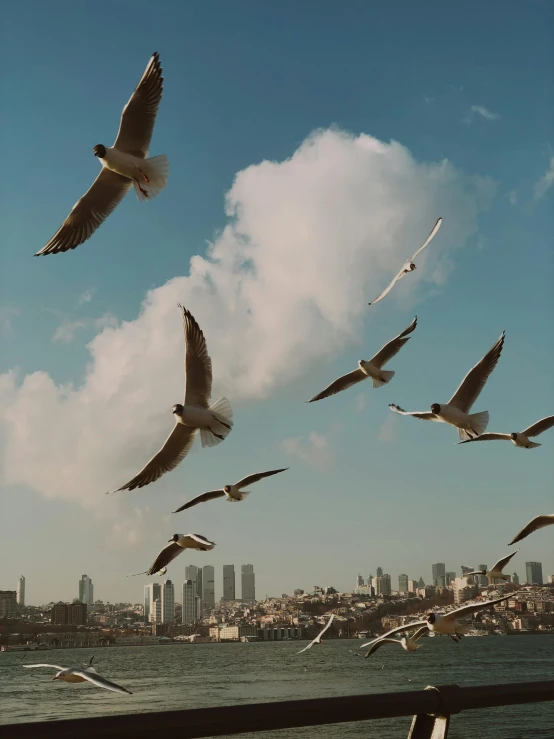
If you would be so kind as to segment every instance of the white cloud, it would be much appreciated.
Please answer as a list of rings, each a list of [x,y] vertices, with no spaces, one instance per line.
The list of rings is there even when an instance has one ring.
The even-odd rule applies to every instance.
[[[550,159],[549,167],[539,181],[534,185],[534,193],[535,199],[541,199],[554,184],[554,155]]]
[[[20,315],[20,309],[10,306],[5,306],[4,308],[0,308],[0,334],[5,334],[9,333],[12,329],[12,319],[15,317]]]
[[[396,426],[396,419],[390,413],[380,428],[378,435],[378,438],[381,443],[387,444],[391,444],[395,443],[397,439]]]
[[[313,430],[309,435],[307,441],[299,437],[285,439],[282,443],[282,448],[285,453],[297,458],[316,468],[323,470],[328,470],[332,463],[332,451],[327,437]]]
[[[478,116],[486,120],[499,120],[501,115],[494,113],[484,106],[478,105],[471,105],[469,117],[473,120],[473,117]]]
[[[511,205],[514,206],[518,203],[518,196],[516,191],[512,190],[506,196]]]
[[[116,327],[118,322],[116,317],[112,313],[107,313],[96,319],[84,319],[72,321],[66,318],[62,322],[57,328],[52,337],[52,341],[63,343],[70,343],[74,341],[78,332],[83,329],[88,328],[93,328],[97,331],[109,326]]]
[[[95,291],[95,288],[90,288],[86,290],[80,295],[80,296],[78,300],[78,305],[80,306],[84,304],[88,303],[91,301]]]
[[[379,292],[440,215],[445,219],[439,236],[421,256],[417,272],[401,283],[386,300],[409,302],[411,294],[427,294],[431,283],[445,279],[439,263],[476,233],[478,212],[489,207],[495,190],[490,181],[465,175],[447,162],[417,162],[406,148],[395,142],[385,143],[366,135],[355,136],[336,130],[323,130],[310,135],[290,158],[281,162],[265,161],[239,172],[227,197],[228,224],[203,256],[193,256],[183,274],[148,292],[136,319],[102,328],[88,345],[91,359],[77,385],[58,385],[49,374],[39,371],[21,378],[12,373],[0,377],[0,438],[4,438],[0,468],[3,483],[26,485],[47,497],[68,499],[91,507],[105,505],[101,491],[113,489],[135,473],[158,448],[173,423],[170,408],[182,396],[184,347],[178,301],[190,308],[205,333],[214,368],[214,397],[224,391],[235,405],[245,398],[264,398],[301,375],[317,362],[328,361],[358,340],[370,296]],[[303,449],[320,450],[322,442],[317,433]]]

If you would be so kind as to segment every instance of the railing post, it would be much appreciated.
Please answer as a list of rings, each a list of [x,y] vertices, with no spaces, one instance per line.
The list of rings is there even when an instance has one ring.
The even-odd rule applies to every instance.
[[[451,715],[460,712],[459,697],[460,687],[456,685],[446,685],[444,686],[427,686],[424,690],[435,691],[438,695],[438,709],[436,713],[432,714],[418,714],[413,717],[408,739],[447,739]]]

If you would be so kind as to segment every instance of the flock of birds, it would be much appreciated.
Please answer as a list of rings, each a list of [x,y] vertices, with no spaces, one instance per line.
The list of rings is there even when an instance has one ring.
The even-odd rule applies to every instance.
[[[99,143],[92,150],[103,166],[100,173],[87,193],[79,199],[62,225],[50,240],[35,256],[52,254],[73,249],[88,240],[133,186],[139,200],[151,200],[165,188],[169,170],[168,158],[163,155],[148,158],[148,151],[163,88],[162,70],[158,53],[154,53],[121,116],[119,131],[112,148]],[[182,315],[186,345],[184,402],[175,404],[172,409],[176,424],[161,448],[133,478],[113,492],[138,488],[151,484],[180,464],[188,453],[198,432],[203,447],[214,446],[224,441],[233,428],[232,408],[226,397],[210,405],[212,382],[212,365],[203,333],[190,311],[179,304]],[[489,419],[488,411],[469,413],[503,352],[504,332],[488,353],[469,371],[448,403],[433,403],[427,412],[406,411],[397,405],[390,404],[391,411],[423,420],[444,422],[457,428],[461,443],[490,440],[511,440],[517,447],[529,449],[540,445],[529,440],[554,426],[554,415],[542,419],[521,432],[508,434],[485,433]],[[363,646],[370,646],[367,657],[386,644],[397,643],[408,651],[415,651],[422,635],[447,634],[457,642],[464,631],[459,619],[505,600],[508,596],[463,606],[446,614],[430,612],[425,619],[394,629]],[[408,327],[384,346],[370,360],[359,360],[357,369],[337,379],[308,402],[324,399],[369,378],[376,389],[390,382],[396,372],[382,369],[409,340],[417,325],[416,316]],[[168,564],[186,549],[211,550],[216,544],[199,534],[174,534],[147,571],[138,574],[165,574]],[[238,482],[202,494],[178,508],[175,513],[218,498],[224,498],[229,502],[241,502],[249,492],[245,488],[267,477],[284,472],[288,467],[249,475]],[[105,679],[96,672],[91,660],[88,666],[67,668],[46,664],[23,665],[28,668],[46,667],[59,670],[53,679],[72,683],[87,681],[99,687],[122,693],[131,692]],[[438,233],[443,221],[439,218],[424,243],[403,266],[383,292],[369,306],[382,301],[400,279],[416,269],[414,260]],[[554,523],[554,514],[535,517],[514,539],[511,544],[521,540],[537,529]],[[489,572],[468,573],[488,575],[491,580],[508,578],[501,571],[516,552],[500,560]],[[299,654],[322,642],[322,637],[335,618],[332,614],[323,630]],[[390,638],[402,631],[405,635],[399,640]]]

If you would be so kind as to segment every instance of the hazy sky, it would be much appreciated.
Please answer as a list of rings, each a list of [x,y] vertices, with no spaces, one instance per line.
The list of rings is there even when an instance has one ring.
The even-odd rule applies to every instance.
[[[388,403],[419,411],[449,398],[463,377],[506,329],[506,348],[474,411],[490,410],[490,431],[512,432],[554,412],[553,253],[554,6],[549,2],[477,2],[301,2],[52,2],[8,4],[3,11],[2,131],[0,321],[0,589],[15,588],[20,573],[26,575],[28,603],[75,598],[81,574],[92,576],[97,599],[140,601],[147,578],[125,576],[147,568],[174,532],[199,532],[218,544],[211,553],[180,556],[167,574],[179,586],[187,564],[216,565],[216,597],[221,595],[223,563],[254,563],[258,597],[319,585],[352,588],[357,574],[383,571],[431,581],[431,562],[444,561],[449,571],[494,561],[509,551],[506,544],[531,517],[554,510],[554,431],[546,432],[533,452],[499,442],[458,446],[454,428],[391,415]],[[160,53],[166,82],[150,152],[169,155],[169,186],[153,203],[139,203],[132,192],[90,240],[73,252],[34,259],[99,172],[91,147],[114,140],[123,108],[155,49]],[[236,425],[226,442],[213,449],[195,448],[177,470],[142,490],[105,496],[140,470],[174,425],[170,406],[182,400],[184,343],[177,301],[188,306],[205,333],[214,368],[214,398],[225,392],[234,407]],[[389,365],[397,374],[389,385],[373,390],[369,382],[316,404],[305,401],[408,326],[416,313],[420,322],[411,340]],[[168,514],[191,497],[257,471],[286,466],[290,471],[265,481],[239,507],[216,501],[180,514]],[[525,560],[542,560],[545,577],[554,571],[554,531],[546,529],[525,540],[509,568],[524,580]],[[443,227],[409,276],[379,305],[367,307],[442,215]]]

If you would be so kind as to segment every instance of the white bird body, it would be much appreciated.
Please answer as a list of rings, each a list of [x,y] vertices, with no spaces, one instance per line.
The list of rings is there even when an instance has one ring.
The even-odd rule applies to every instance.
[[[515,446],[521,448],[529,449],[534,448],[541,446],[541,444],[536,442],[531,441],[523,432],[518,432],[520,433],[513,434],[510,439]]]
[[[176,414],[176,422],[191,428],[208,430],[214,426],[214,420],[221,424],[221,422],[225,423],[225,419],[220,414],[209,409],[203,408],[199,406],[188,405],[184,405],[182,413],[179,415]]]
[[[520,432],[513,432],[509,434],[490,432],[482,434],[478,437],[467,441],[507,440],[512,442],[518,448],[532,449],[541,446],[541,444],[530,440],[530,437],[535,437],[554,426],[554,414],[543,418]],[[458,442],[462,444],[467,442]]]
[[[167,565],[183,552],[186,549],[193,549],[201,551],[210,551],[215,547],[215,543],[198,534],[174,534],[170,540],[168,546],[164,547],[158,555],[149,570],[139,573],[135,576],[146,574],[148,575],[163,574],[167,571]]]
[[[358,361],[358,365],[361,370],[366,376],[385,384],[386,384],[386,375],[383,374],[383,370],[375,366],[369,360],[367,361],[362,359]]]
[[[478,429],[474,428],[475,422],[473,416],[482,414],[469,414],[462,411],[456,407],[447,403],[448,404],[440,404],[440,411],[435,414],[440,420],[456,427],[456,428],[475,433],[478,433]],[[484,412],[487,416],[487,422],[488,420],[488,413]]]
[[[144,166],[145,160],[143,159],[119,150],[114,147],[105,147],[106,152],[104,157],[97,157],[103,166],[114,172],[130,179],[136,179],[141,178],[141,171],[144,172]]]

